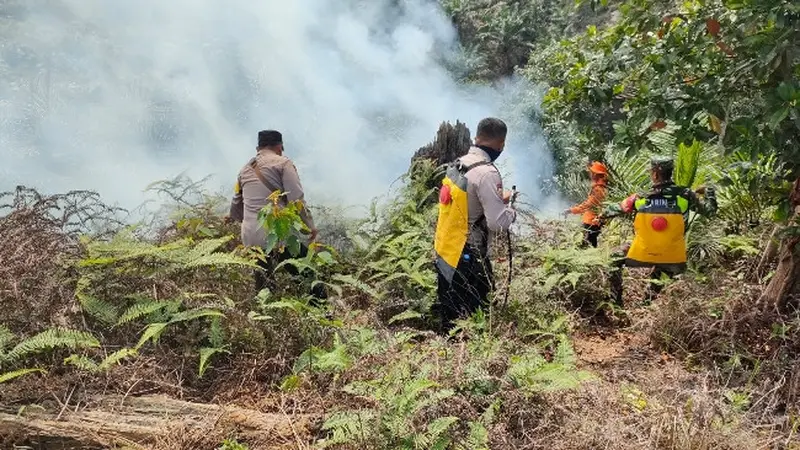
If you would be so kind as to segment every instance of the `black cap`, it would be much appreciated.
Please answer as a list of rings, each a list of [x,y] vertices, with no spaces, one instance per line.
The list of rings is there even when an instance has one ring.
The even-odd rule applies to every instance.
[[[268,147],[277,145],[282,143],[282,134],[275,130],[263,130],[258,133],[258,147]]]
[[[666,156],[655,156],[650,161],[652,170],[672,170],[674,167],[674,162],[673,158]]]

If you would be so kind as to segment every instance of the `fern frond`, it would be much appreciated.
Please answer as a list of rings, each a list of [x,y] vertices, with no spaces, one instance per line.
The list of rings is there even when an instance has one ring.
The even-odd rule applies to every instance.
[[[375,411],[371,410],[362,410],[358,411],[345,411],[333,413],[325,421],[322,426],[322,430],[331,432],[331,437],[321,442],[323,448],[336,445],[349,444],[356,444],[364,442],[366,437],[370,435],[376,429],[377,415]]]
[[[343,344],[339,344],[334,346],[333,350],[329,351],[318,347],[312,346],[301,354],[298,358],[293,367],[293,372],[296,374],[304,370],[309,369],[324,372],[340,373],[350,367],[353,361],[346,352],[347,346]]]
[[[61,347],[69,348],[73,350],[84,348],[95,348],[100,346],[99,341],[91,334],[87,332],[58,328],[53,328],[40,333],[19,343],[3,358],[4,362],[15,362],[25,357],[48,350]]]
[[[224,317],[224,314],[220,311],[214,309],[208,308],[199,308],[195,309],[178,312],[169,319],[169,324],[180,322],[193,320],[205,317]]]
[[[148,340],[152,340],[156,344],[161,335],[167,327],[168,323],[162,322],[160,323],[154,323],[147,326],[141,336],[135,348],[138,351]]]
[[[116,323],[116,327],[150,315],[170,306],[180,305],[180,301],[143,301],[128,308],[120,317]]]
[[[188,260],[198,259],[212,254],[232,239],[232,236],[224,236],[224,237],[213,239],[206,239],[201,241],[191,249],[186,256]]]
[[[210,343],[213,347],[220,348],[225,344],[226,340],[225,331],[222,326],[222,322],[220,317],[214,317],[209,321],[211,322],[208,331],[208,339]]]
[[[451,427],[460,420],[459,417],[449,416],[435,419],[435,420],[428,424],[426,436],[428,444],[420,448],[430,448],[436,444],[431,445],[431,443],[438,442]]]
[[[119,313],[116,307],[111,304],[98,299],[93,296],[78,293],[76,296],[84,312],[97,320],[104,325],[113,325],[116,321]]]
[[[0,325],[0,361],[2,361],[2,356],[8,347],[17,337],[4,325]]]
[[[103,359],[99,365],[99,370],[102,371],[108,370],[111,366],[117,364],[121,361],[126,358],[137,356],[138,352],[134,349],[130,348],[122,348]]]
[[[466,440],[465,445],[459,447],[459,450],[489,450],[489,433],[485,425],[480,422],[473,422],[469,422],[469,428],[470,430]]]
[[[64,364],[71,365],[83,371],[94,373],[99,372],[99,365],[95,361],[90,358],[86,356],[74,354],[64,359]]]
[[[352,287],[358,289],[376,299],[380,299],[382,296],[370,286],[358,280],[350,275],[343,275],[337,274],[332,277],[333,280],[338,282],[343,283]]]
[[[422,317],[422,314],[416,311],[412,310],[407,310],[403,312],[396,315],[389,319],[388,323],[391,324],[400,321],[412,319],[416,319]]]
[[[186,269],[202,267],[212,267],[233,266],[250,267],[254,268],[257,267],[257,263],[252,260],[244,258],[228,253],[216,253],[208,255],[204,255],[186,262],[176,268]]]
[[[38,372],[44,374],[48,373],[45,370],[37,368],[28,368],[26,369],[22,369],[4,373],[0,374],[0,384],[1,384],[28,374]]]
[[[208,365],[212,356],[218,353],[231,353],[226,350],[222,348],[217,348],[205,347],[200,349],[199,354],[199,358],[198,375],[201,379],[208,367]]]

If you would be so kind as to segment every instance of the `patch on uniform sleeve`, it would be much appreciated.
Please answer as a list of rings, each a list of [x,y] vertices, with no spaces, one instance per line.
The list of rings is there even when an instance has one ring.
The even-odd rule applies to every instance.
[[[238,179],[234,186],[234,193],[236,194],[240,194],[241,192],[241,187],[239,182]]]

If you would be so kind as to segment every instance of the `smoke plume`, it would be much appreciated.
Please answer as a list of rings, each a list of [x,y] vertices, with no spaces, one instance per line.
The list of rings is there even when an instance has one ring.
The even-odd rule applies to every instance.
[[[544,203],[537,180],[550,175],[551,161],[540,132],[528,117],[538,103],[534,89],[518,79],[494,87],[458,84],[449,70],[459,61],[459,45],[455,31],[435,0],[397,0],[212,0],[5,0],[0,9],[0,191],[22,183],[51,193],[72,189],[92,189],[128,208],[141,203],[146,184],[184,172],[196,180],[213,173],[215,182],[230,192],[238,170],[255,152],[257,131],[271,127],[283,132],[288,156],[294,159],[311,203],[362,204],[386,192],[390,184],[406,170],[413,151],[431,141],[441,121],[465,121],[474,135],[476,123],[486,115],[504,118],[511,128],[505,153],[500,162],[508,185],[517,184],[531,203]]]

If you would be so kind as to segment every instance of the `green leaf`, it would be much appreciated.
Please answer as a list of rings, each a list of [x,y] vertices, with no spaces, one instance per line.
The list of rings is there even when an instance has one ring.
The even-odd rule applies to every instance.
[[[117,321],[116,326],[119,326],[133,321],[143,317],[146,317],[169,306],[174,306],[181,303],[180,302],[172,301],[153,301],[147,300],[136,304],[127,309],[120,317]]]
[[[287,247],[290,253],[293,257],[297,257],[301,251],[301,245],[296,235],[291,235],[287,237],[286,242]]]
[[[437,439],[449,429],[453,425],[459,421],[459,417],[449,416],[447,417],[442,417],[435,420],[428,425],[427,430],[430,437]]]
[[[0,324],[0,360],[3,360],[2,356],[7,347],[11,344],[16,337],[5,325]]]
[[[134,349],[130,348],[123,348],[106,357],[100,364],[98,368],[102,371],[108,370],[111,366],[117,364],[122,360],[126,358],[137,356],[138,352]]]
[[[322,252],[317,253],[317,257],[326,264],[330,265],[335,263],[335,261],[332,256],[330,252],[324,251]]]
[[[263,247],[264,253],[267,254],[271,253],[275,248],[279,240],[278,236],[273,232],[269,232],[271,233],[267,233],[266,241]]]
[[[785,102],[789,102],[795,99],[796,95],[796,91],[794,87],[790,84],[783,81],[777,88],[777,92],[780,98]]]
[[[695,139],[691,146],[687,146],[683,143],[679,143],[678,153],[675,164],[674,181],[679,186],[691,187],[693,185],[697,172],[700,160],[700,156],[702,148],[702,144]]]
[[[770,116],[769,122],[769,126],[772,130],[776,130],[781,124],[789,115],[790,109],[787,105],[783,107],[781,107]]]
[[[271,320],[274,318],[271,316],[263,315],[258,313],[255,311],[250,311],[247,315],[248,319],[254,321],[266,321]]]
[[[180,312],[172,316],[169,321],[169,324],[180,322],[187,321],[205,317],[224,317],[223,313],[217,310],[208,308],[199,308],[196,309],[185,311]]]

